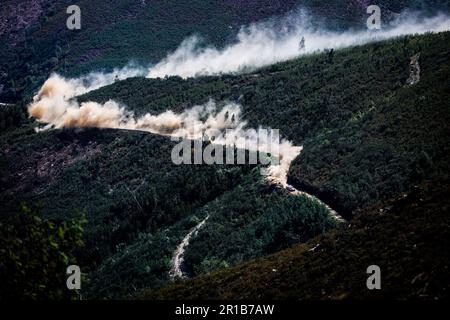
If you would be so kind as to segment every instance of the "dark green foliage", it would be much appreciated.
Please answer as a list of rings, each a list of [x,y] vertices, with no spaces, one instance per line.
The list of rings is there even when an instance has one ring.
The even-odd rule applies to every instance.
[[[25,108],[20,104],[18,105],[0,105],[0,132],[4,131],[9,128],[19,126],[26,121],[26,115]]]
[[[337,226],[323,206],[306,198],[290,196],[281,191],[268,190],[264,191],[265,183],[261,181],[258,169],[245,177],[240,185],[199,209],[195,214],[169,226],[150,233],[140,233],[137,239],[129,246],[124,243],[117,248],[117,252],[101,264],[91,275],[87,291],[88,296],[115,298],[150,287],[155,288],[168,283],[173,253],[181,241],[191,229],[207,216],[209,216],[208,222],[198,233],[187,249],[185,269],[193,275],[207,273],[218,268],[231,266],[248,259],[261,256],[309,239]]]
[[[21,135],[19,142],[8,145],[8,156],[3,158],[5,177],[5,191],[2,196],[1,218],[5,219],[13,213],[21,202],[34,203],[43,207],[47,216],[57,218],[65,217],[70,218],[80,212],[86,212],[91,222],[86,231],[87,248],[83,251],[82,262],[93,265],[116,250],[116,246],[134,241],[139,232],[151,232],[170,225],[179,220],[190,215],[201,206],[237,184],[248,169],[236,167],[226,167],[222,171],[210,166],[176,166],[171,161],[170,156],[173,145],[168,138],[159,137],[141,133],[104,131],[94,130],[76,132],[69,130],[36,134],[29,136]]]
[[[85,293],[87,298],[119,298],[133,294],[147,287],[158,288],[169,282],[169,271],[171,267],[171,261],[173,252],[181,240],[189,231],[193,227],[199,222],[197,216],[195,215],[175,223],[171,226],[160,230],[154,233],[139,233],[138,237],[130,244],[123,243],[117,247],[116,252],[111,257],[105,258],[99,266],[90,273],[89,282],[86,288]]]
[[[293,164],[290,176],[291,180],[294,184],[306,186],[313,190],[323,198],[328,198],[330,203],[337,204],[348,212],[373,204],[379,199],[386,199],[399,192],[407,189],[410,184],[415,183],[448,170],[446,159],[449,154],[449,97],[450,87],[449,82],[443,79],[449,77],[450,49],[448,42],[449,33],[424,38],[412,38],[406,42],[407,52],[423,52],[420,61],[422,69],[421,81],[413,87],[405,87],[403,79],[389,80],[391,87],[377,93],[369,93],[378,86],[373,81],[364,97],[366,107],[357,112],[345,122],[336,127],[323,130],[323,133],[305,141],[305,153]],[[389,70],[374,71],[375,78],[380,74],[387,78],[392,74]],[[401,47],[399,42],[397,48],[397,58],[392,59],[401,61]],[[351,99],[351,104],[358,103],[360,99],[359,94]],[[430,41],[433,37],[442,43],[433,45]],[[405,63],[413,54],[407,54]],[[350,181],[353,188],[347,189]],[[399,69],[397,75],[402,73]],[[383,54],[385,58],[389,55]]]
[[[2,137],[5,149],[1,167],[3,172],[1,219],[7,222],[20,203],[24,201],[43,207],[48,218],[69,220],[81,212],[86,212],[89,220],[84,236],[86,247],[77,252],[77,260],[88,275],[88,280],[82,288],[86,297],[121,297],[147,287],[156,288],[167,283],[172,255],[177,245],[195,224],[196,217],[203,217],[211,213],[211,220],[225,224],[225,228],[216,231],[213,237],[225,237],[231,232],[239,239],[248,239],[257,230],[271,225],[269,218],[273,215],[282,226],[273,225],[261,234],[264,238],[257,250],[249,240],[242,246],[241,240],[226,242],[227,252],[239,247],[246,253],[229,258],[228,264],[232,265],[250,257],[256,257],[307,239],[334,226],[323,207],[291,200],[289,194],[275,193],[262,182],[259,169],[251,166],[178,166],[171,164],[170,155],[173,144],[168,138],[141,133],[91,129],[87,130],[61,130],[36,134],[28,126],[14,132],[7,132]],[[232,199],[241,224],[246,226],[242,233],[233,231],[234,223],[226,223],[229,213],[230,199]],[[289,224],[293,229],[279,230]],[[214,269],[221,265],[211,265],[208,270]]]
[[[202,211],[211,216],[205,226],[191,242],[185,257],[187,269],[194,275],[204,274],[221,267],[228,266],[257,257],[266,255],[300,242],[303,242],[338,225],[330,216],[328,210],[322,205],[304,197],[296,197],[287,195],[280,191],[273,193],[265,193],[255,188],[256,181],[248,180],[219,199],[204,207]]]
[[[66,270],[69,265],[76,264],[74,253],[83,246],[82,238],[84,219],[70,220],[63,222],[55,222],[44,220],[36,213],[24,206],[21,213],[15,216],[14,220],[8,224],[0,223],[0,300],[18,299],[23,300],[47,300],[72,299],[77,298],[77,293],[66,288]]]

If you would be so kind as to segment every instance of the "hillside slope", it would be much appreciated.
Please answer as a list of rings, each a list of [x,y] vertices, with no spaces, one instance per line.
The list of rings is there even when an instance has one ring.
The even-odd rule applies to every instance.
[[[303,197],[293,197],[265,183],[256,166],[176,166],[169,160],[173,143],[168,138],[137,132],[90,129],[70,129],[35,132],[36,123],[26,119],[24,105],[0,107],[0,121],[5,123],[0,132],[0,217],[2,224],[10,221],[24,202],[41,209],[45,218],[63,222],[85,213],[88,220],[84,237],[87,246],[74,254],[90,280],[83,288],[85,296],[92,298],[117,298],[132,295],[145,288],[156,289],[168,284],[173,252],[187,233],[210,213],[210,218],[186,251],[186,267],[191,275],[200,275],[274,253],[327,232],[336,227],[324,207]],[[180,111],[213,98],[220,103],[230,100],[241,104],[250,127],[269,126],[280,129],[281,135],[306,148],[290,169],[289,179],[297,188],[311,191],[347,217],[364,220],[371,208],[385,208],[383,204],[427,181],[446,178],[449,172],[449,124],[450,32],[401,38],[343,50],[320,53],[272,66],[250,74],[215,77],[151,79],[139,78],[129,79],[81,96],[78,100],[103,102],[114,99],[125,104],[138,115],[147,112],[158,113],[169,109]],[[413,218],[413,228],[418,228],[423,218],[420,234],[425,249],[433,253],[418,265],[424,268],[435,261],[435,252],[444,252],[439,243],[427,239],[427,226],[445,238],[445,204],[438,189],[428,202],[444,224],[416,211],[387,211],[381,220],[375,217],[374,228],[386,230],[383,240],[395,243],[398,220]],[[411,58],[418,54],[421,70],[420,81],[412,86],[408,85]],[[337,234],[354,242],[367,225],[362,221],[354,235],[341,230]],[[403,282],[417,269],[407,269],[418,260],[404,253],[407,277],[399,279]],[[363,247],[356,247],[355,260],[365,255]],[[355,261],[346,259],[340,255],[344,268]],[[446,179],[431,188],[447,188]],[[381,255],[381,247],[375,245],[374,254]],[[401,272],[403,265],[398,265],[393,273]],[[318,297],[315,287],[310,296]]]
[[[183,300],[198,299],[249,299],[272,300],[289,299],[293,300],[348,299],[356,300],[373,299],[392,299],[399,300],[410,299],[431,300],[448,299],[450,255],[447,249],[450,244],[449,187],[449,180],[436,180],[417,187],[410,193],[364,212],[352,221],[351,225],[345,230],[332,232],[303,244],[267,257],[232,268],[215,272],[209,275],[171,285],[159,291],[141,293],[135,297],[142,299],[179,299]],[[381,290],[367,290],[366,281],[369,276],[365,270],[371,265],[378,265],[381,269]]]

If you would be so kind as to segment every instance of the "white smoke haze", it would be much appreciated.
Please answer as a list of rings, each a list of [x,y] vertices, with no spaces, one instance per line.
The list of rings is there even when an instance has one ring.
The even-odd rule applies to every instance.
[[[147,77],[154,78],[169,76],[179,76],[183,78],[249,71],[257,68],[292,59],[301,55],[309,54],[332,48],[336,49],[353,46],[400,36],[433,32],[440,32],[450,30],[450,20],[448,16],[441,15],[421,20],[416,14],[405,13],[389,26],[385,26],[382,30],[374,30],[337,32],[313,27],[311,21],[311,17],[302,12],[295,18],[291,16],[280,22],[277,27],[272,23],[260,23],[241,28],[234,43],[223,49],[202,46],[202,40],[196,36],[186,39],[179,48],[149,70]],[[300,46],[301,38],[305,38],[305,46]]]
[[[269,180],[285,185],[290,164],[300,153],[303,148],[294,146],[288,140],[280,140],[278,135],[272,133],[273,129],[247,129],[247,123],[241,119],[241,106],[230,102],[219,110],[215,102],[211,100],[204,105],[195,106],[181,113],[175,113],[169,110],[157,115],[148,113],[140,117],[136,117],[133,112],[127,111],[126,107],[112,100],[102,104],[95,102],[86,102],[80,103],[74,98],[76,94],[85,88],[80,81],[67,80],[57,75],[53,75],[42,87],[28,108],[29,115],[39,122],[47,125],[38,131],[47,130],[53,128],[104,128],[150,132],[154,134],[194,140],[206,140],[216,145],[231,146],[241,149],[275,155],[278,161],[274,164],[272,162],[266,171]],[[270,134],[264,135],[259,134],[261,130],[265,130]],[[261,137],[266,137],[262,142]]]

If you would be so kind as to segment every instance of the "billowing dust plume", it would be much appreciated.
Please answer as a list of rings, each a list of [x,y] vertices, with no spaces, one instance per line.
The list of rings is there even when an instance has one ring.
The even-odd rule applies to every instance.
[[[265,66],[295,58],[301,55],[314,53],[333,48],[338,49],[396,37],[406,35],[445,31],[450,30],[450,18],[445,15],[440,15],[430,18],[421,18],[416,14],[409,12],[405,12],[389,25],[383,25],[382,30],[369,30],[363,26],[363,30],[331,31],[324,26],[320,27],[313,23],[314,17],[304,12],[288,14],[284,19],[278,19],[274,22],[260,22],[241,28],[235,41],[222,49],[205,45],[198,36],[193,36],[183,41],[181,45],[176,50],[154,66],[150,68],[147,77],[152,78],[171,76],[180,76],[184,78],[250,71]]]
[[[183,138],[193,140],[208,140],[214,144],[231,146],[241,149],[275,155],[278,161],[267,168],[268,179],[284,185],[287,181],[287,174],[291,163],[300,153],[303,148],[294,146],[289,141],[280,139],[278,135],[271,134],[267,135],[266,141],[261,141],[260,131],[265,130],[272,133],[272,129],[250,129],[246,128],[247,123],[241,119],[241,106],[230,102],[219,109],[214,101],[210,101],[204,105],[193,107],[181,113],[175,113],[169,110],[157,115],[147,114],[137,117],[123,106],[112,100],[102,104],[94,102],[87,102],[79,103],[74,97],[85,88],[81,82],[65,79],[57,75],[52,75],[44,84],[28,108],[29,115],[38,121],[47,125],[42,130],[54,128],[80,128],[89,127],[144,131],[160,135]]]
[[[253,24],[247,27],[242,27],[235,42],[221,49],[202,45],[198,37],[186,39],[177,50],[155,65],[149,68],[132,65],[106,73],[97,72],[75,79],[65,79],[57,75],[52,75],[45,83],[29,107],[29,115],[48,125],[43,129],[71,127],[87,127],[110,128],[145,131],[168,136],[200,139],[203,132],[210,137],[214,131],[231,131],[235,138],[236,147],[251,150],[256,145],[252,143],[242,144],[242,137],[254,137],[257,130],[247,129],[245,122],[240,119],[241,112],[240,105],[228,104],[219,111],[213,101],[203,106],[198,106],[179,114],[169,111],[157,115],[147,114],[141,117],[137,117],[116,102],[111,100],[103,104],[92,102],[78,103],[74,98],[82,94],[130,77],[145,76],[152,78],[176,75],[186,78],[190,77],[247,71],[267,65],[330,48],[341,48],[403,35],[450,30],[450,20],[445,14],[431,18],[419,19],[412,14],[403,14],[394,24],[377,31],[352,31],[336,32],[315,26],[310,22],[313,18],[302,12],[287,16],[279,21]],[[279,143],[279,154],[280,164],[268,168],[270,178],[284,184],[290,164],[300,153],[303,148],[294,146],[288,141],[282,139]],[[214,139],[214,144],[229,144],[224,137],[219,136]]]

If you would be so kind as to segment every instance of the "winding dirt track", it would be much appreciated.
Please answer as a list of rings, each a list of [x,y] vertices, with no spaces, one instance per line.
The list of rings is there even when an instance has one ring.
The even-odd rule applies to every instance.
[[[195,237],[200,229],[205,225],[209,217],[208,216],[196,226],[184,237],[182,241],[177,248],[174,253],[172,261],[172,267],[168,275],[172,278],[184,278],[187,276],[182,272],[182,267],[184,260],[184,254],[187,248],[192,237]],[[304,196],[309,198],[318,202],[327,208],[331,216],[339,222],[345,224],[346,220],[334,210],[316,197],[305,192],[296,189],[290,185],[286,185],[286,189],[290,192],[290,195],[297,196]]]
[[[181,268],[184,261],[184,254],[187,248],[192,237],[194,237],[198,232],[205,224],[209,217],[208,216],[196,226],[184,237],[182,241],[177,248],[174,254],[172,261],[172,267],[168,275],[172,278],[184,278],[185,276]]]

